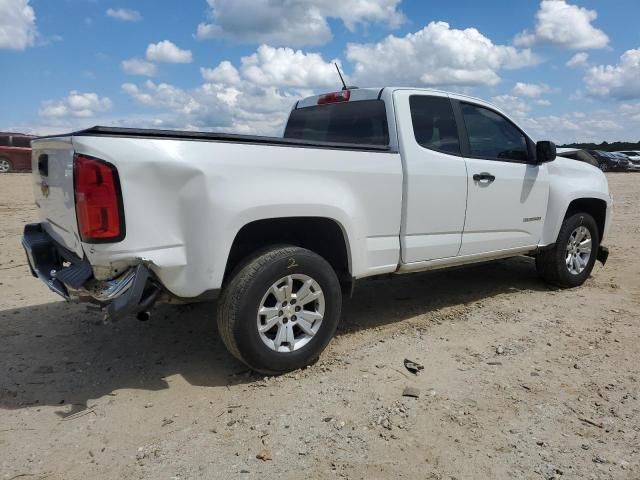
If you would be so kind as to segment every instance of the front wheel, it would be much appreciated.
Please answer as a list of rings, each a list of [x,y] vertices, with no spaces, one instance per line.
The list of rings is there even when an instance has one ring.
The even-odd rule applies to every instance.
[[[537,271],[544,280],[552,284],[565,288],[575,287],[583,284],[589,276],[595,263],[600,240],[598,227],[592,216],[586,213],[575,213],[564,220],[554,247],[540,253],[536,257],[536,263]]]
[[[232,354],[255,371],[268,374],[278,374],[304,367],[314,361],[325,348],[335,333],[340,316],[342,296],[339,281],[332,267],[323,258],[311,251],[299,247],[285,246],[263,250],[247,260],[233,273],[218,302],[217,324],[222,340]]]
[[[604,162],[600,164],[600,167],[601,171],[606,172],[608,171],[608,167],[606,163],[604,163]]]

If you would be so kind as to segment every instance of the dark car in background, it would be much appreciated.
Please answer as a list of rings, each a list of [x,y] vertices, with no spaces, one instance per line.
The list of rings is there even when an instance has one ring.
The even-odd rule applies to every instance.
[[[588,150],[587,152],[592,156],[598,161],[599,167],[602,171],[627,171],[630,163],[628,158],[623,156],[619,157],[609,152],[602,151],[598,150]]]
[[[625,155],[628,158],[630,162],[629,166],[629,170],[640,171],[640,151],[621,151],[616,153]]]
[[[31,171],[31,147],[30,143],[34,136],[18,133],[0,132],[0,174],[12,171]]]

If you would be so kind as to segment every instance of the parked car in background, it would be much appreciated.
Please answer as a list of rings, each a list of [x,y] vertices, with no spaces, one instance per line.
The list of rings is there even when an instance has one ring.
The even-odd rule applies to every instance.
[[[18,133],[0,132],[0,174],[12,171],[31,171],[31,147],[30,143],[33,136]]]
[[[617,152],[606,152],[610,155],[618,159],[620,168],[623,171],[627,171],[631,166],[632,168],[632,164],[630,161],[629,157],[624,154]]]
[[[614,152],[625,155],[629,160],[629,170],[640,171],[640,151],[623,151],[619,152]]]
[[[598,161],[599,167],[602,171],[625,171],[628,169],[629,161],[628,159],[622,159],[617,157],[613,155],[609,152],[598,150],[589,150],[588,153],[592,156]]]
[[[557,148],[557,155],[566,158],[568,158],[584,162],[592,165],[600,169],[599,161],[595,157],[585,150],[576,149],[572,148]]]

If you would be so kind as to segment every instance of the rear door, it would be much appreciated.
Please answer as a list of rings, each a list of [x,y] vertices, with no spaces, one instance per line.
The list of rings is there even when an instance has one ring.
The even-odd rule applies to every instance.
[[[468,171],[468,197],[465,224],[460,255],[472,255],[537,246],[541,237],[548,199],[548,179],[547,164],[535,165],[533,142],[514,124],[499,112],[485,106],[470,102],[454,100],[454,105],[463,124],[465,133],[462,137]]]
[[[396,110],[399,141],[405,172],[405,193],[403,209],[404,216],[401,235],[402,263],[409,263],[457,256],[460,248],[464,224],[467,194],[467,171],[464,158],[461,153],[458,128],[448,94],[421,91],[397,90],[394,94],[394,105]]]
[[[35,140],[32,144],[32,173],[34,194],[41,222],[46,230],[58,243],[82,257],[83,253],[77,229],[73,183],[73,157],[74,153],[70,137]]]

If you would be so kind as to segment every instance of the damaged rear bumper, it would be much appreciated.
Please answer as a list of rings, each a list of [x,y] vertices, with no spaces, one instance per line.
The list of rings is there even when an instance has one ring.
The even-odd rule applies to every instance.
[[[115,279],[107,281],[99,281],[94,278],[92,268],[87,259],[81,259],[71,252],[61,246],[38,224],[30,224],[25,226],[22,242],[32,274],[46,284],[49,289],[68,300],[76,299],[96,303],[106,310],[110,319],[116,320],[130,314],[135,314],[148,310],[156,301],[161,291],[159,286],[146,266],[141,264],[131,268]]]

